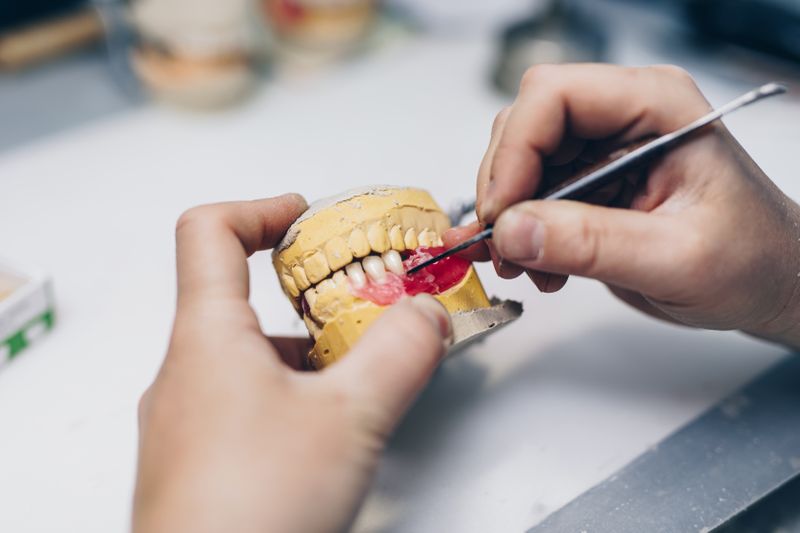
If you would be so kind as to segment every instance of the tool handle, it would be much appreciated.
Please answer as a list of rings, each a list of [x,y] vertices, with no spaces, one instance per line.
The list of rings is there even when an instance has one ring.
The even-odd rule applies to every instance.
[[[787,92],[786,87],[775,82],[771,82],[748,92],[677,130],[636,146],[632,146],[631,150],[596,169],[546,194],[542,199],[567,199],[582,196],[604,186],[614,180],[619,171],[641,163],[652,158],[714,121],[733,111],[768,97]]]

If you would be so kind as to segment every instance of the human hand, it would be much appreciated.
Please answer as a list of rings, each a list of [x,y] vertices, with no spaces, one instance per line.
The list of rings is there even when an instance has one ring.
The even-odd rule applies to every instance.
[[[800,209],[773,184],[718,121],[650,165],[639,182],[625,181],[612,203],[629,209],[569,201],[529,201],[542,183],[596,156],[648,136],[670,133],[708,112],[711,108],[686,72],[674,67],[629,68],[606,65],[542,65],[527,71],[514,104],[499,114],[494,124],[490,145],[478,172],[477,211],[481,224],[495,223],[492,242],[469,249],[467,255],[474,260],[493,258],[499,275],[513,278],[525,270],[541,291],[550,292],[561,289],[570,274],[604,281],[615,295],[638,309],[661,318],[693,326],[716,329],[734,329],[800,347],[800,247],[798,231]],[[476,225],[455,229],[444,236],[445,245],[452,245],[479,231]]]
[[[337,531],[347,528],[362,501],[387,436],[436,367],[452,334],[448,312],[428,294],[404,300],[385,312],[344,360],[321,372],[300,372],[298,366],[309,345],[306,339],[266,338],[248,301],[249,289],[247,255],[272,247],[307,206],[296,194],[271,199],[211,205],[188,210],[177,224],[178,302],[172,337],[162,369],[140,403],[139,461],[133,513],[134,532],[190,532]]]

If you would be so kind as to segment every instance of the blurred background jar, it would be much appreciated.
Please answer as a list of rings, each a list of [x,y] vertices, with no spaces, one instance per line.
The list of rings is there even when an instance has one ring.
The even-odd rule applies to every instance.
[[[156,98],[192,108],[210,108],[228,105],[239,100],[251,91],[256,78],[253,66],[253,33],[248,0],[136,0],[131,5],[131,18],[138,34],[138,42],[131,52],[132,66],[143,85]]]
[[[337,59],[358,49],[366,40],[378,17],[379,6],[377,0],[258,0],[258,7],[264,19],[269,36],[269,44],[278,60],[314,62],[322,62]]]

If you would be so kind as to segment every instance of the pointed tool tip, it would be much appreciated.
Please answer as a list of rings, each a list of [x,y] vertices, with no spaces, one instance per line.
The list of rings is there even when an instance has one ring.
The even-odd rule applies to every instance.
[[[788,92],[788,88],[784,85],[780,83],[776,82],[771,82],[762,86],[759,91],[763,96],[782,94]]]
[[[436,256],[407,270],[406,273],[407,275],[411,275],[415,274],[424,268],[437,261],[438,259]]]
[[[485,229],[459,244],[407,270],[407,274],[412,275],[430,265],[457,253],[471,246],[484,239],[491,237],[493,230],[491,226],[487,226]]]

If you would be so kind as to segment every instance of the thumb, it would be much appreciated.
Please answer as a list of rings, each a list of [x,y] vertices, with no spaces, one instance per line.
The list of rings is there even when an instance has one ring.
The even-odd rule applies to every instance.
[[[367,415],[377,417],[368,422],[388,434],[421,390],[427,383],[452,340],[452,329],[449,312],[429,294],[420,294],[414,297],[402,300],[386,311],[374,324],[370,326],[359,341],[344,358],[330,368],[330,373],[336,375],[335,379],[343,381],[348,391],[354,393],[357,401],[362,404]]]
[[[690,233],[682,231],[680,225],[684,223],[666,215],[592,205],[573,201],[544,201],[523,202],[503,212],[494,227],[493,242],[497,251],[502,257],[527,268],[548,272],[589,277],[611,284],[652,295],[663,293],[680,268],[680,259],[690,240]]]

